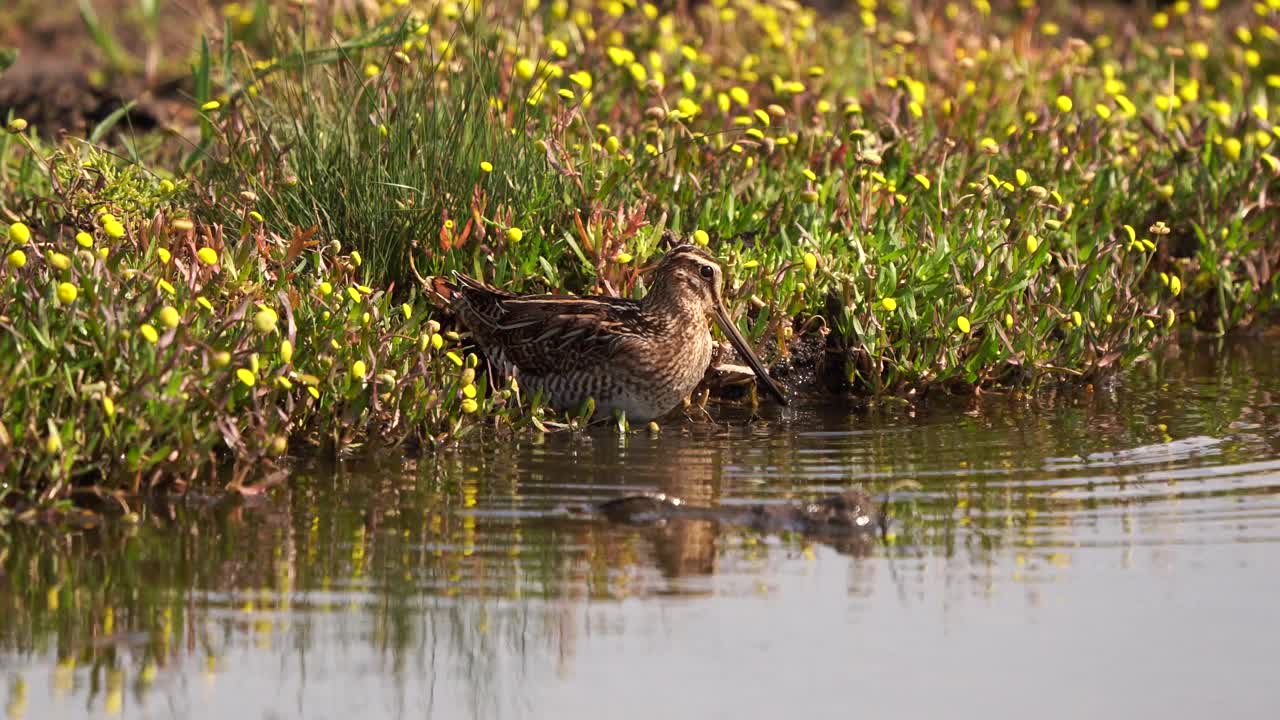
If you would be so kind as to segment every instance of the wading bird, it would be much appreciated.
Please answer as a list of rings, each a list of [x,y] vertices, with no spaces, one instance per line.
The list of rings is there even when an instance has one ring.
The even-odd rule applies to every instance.
[[[702,378],[712,358],[711,316],[715,318],[725,335],[772,395],[785,406],[788,399],[761,364],[729,316],[722,298],[724,284],[721,268],[705,251],[688,244],[671,248],[653,272],[652,289],[642,300],[554,295],[521,296],[498,289],[456,272],[452,283],[437,277],[433,289],[445,298],[498,372],[516,379],[524,393],[539,393],[552,408],[573,411],[592,397],[597,413],[607,417],[621,410],[630,421],[644,422],[662,416],[681,404]]]

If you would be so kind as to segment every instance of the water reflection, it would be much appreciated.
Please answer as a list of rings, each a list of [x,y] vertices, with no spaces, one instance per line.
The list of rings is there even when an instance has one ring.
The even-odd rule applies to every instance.
[[[1160,668],[1197,637],[1197,620],[1173,607],[1206,596],[1219,601],[1217,642],[1230,638],[1237,686],[1227,707],[1257,714],[1268,687],[1244,682],[1275,663],[1249,622],[1269,615],[1280,584],[1280,536],[1280,366],[1268,343],[1196,347],[1131,369],[1120,383],[1035,396],[934,399],[914,409],[898,404],[852,412],[814,403],[768,423],[732,427],[670,423],[661,434],[558,436],[480,443],[429,460],[386,457],[331,468],[310,464],[268,501],[248,505],[198,501],[142,507],[138,525],[118,523],[70,536],[14,527],[0,548],[0,657],[8,717],[145,716],[455,716],[648,715],[670,706],[672,677],[689,677],[677,715],[760,714],[791,692],[810,715],[835,714],[849,679],[834,670],[856,666],[887,688],[933,666],[920,655],[959,658],[946,677],[1029,672],[1008,657],[1037,650],[1005,629],[1011,618],[1033,623],[1060,648],[1029,680],[1053,687],[1053,668],[1105,668],[1097,648],[1077,643],[1101,628],[1142,667]],[[665,491],[701,505],[788,501],[838,492],[856,484],[885,500],[890,535],[866,557],[850,557],[796,535],[772,537],[699,519],[652,527],[621,526],[564,515],[562,508],[641,490]],[[1101,675],[1091,685],[1120,709],[1143,689],[1141,675],[1129,687],[1110,690]],[[1182,656],[1177,662],[1211,673],[1222,660]],[[1177,714],[1194,710],[1174,692],[1158,698]],[[1134,603],[1150,608],[1150,615],[1128,616]],[[908,707],[945,709],[923,698]]]

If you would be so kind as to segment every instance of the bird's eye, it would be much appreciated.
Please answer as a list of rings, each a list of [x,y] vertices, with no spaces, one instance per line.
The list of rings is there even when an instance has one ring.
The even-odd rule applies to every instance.
[[[700,274],[703,278],[708,280],[713,279],[714,275],[714,270],[711,266],[703,265],[700,269]]]

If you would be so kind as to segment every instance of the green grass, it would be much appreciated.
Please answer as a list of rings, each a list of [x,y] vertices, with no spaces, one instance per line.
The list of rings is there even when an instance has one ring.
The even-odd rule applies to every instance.
[[[845,393],[878,396],[987,387],[1033,392],[1043,382],[1096,379],[1184,332],[1227,333],[1275,310],[1280,218],[1271,201],[1280,167],[1273,121],[1280,112],[1280,49],[1270,9],[1221,12],[1180,5],[1161,17],[1048,6],[1037,15],[985,5],[912,5],[827,18],[778,2],[710,3],[680,22],[642,3],[530,3],[526,13],[493,4],[477,15],[464,4],[391,4],[387,16],[308,16],[255,6],[252,38],[232,23],[193,58],[193,137],[175,168],[107,153],[83,140],[47,145],[24,134],[0,138],[0,216],[29,225],[31,239],[9,239],[3,251],[24,250],[28,263],[0,272],[0,368],[9,400],[0,414],[0,474],[23,499],[64,500],[78,483],[123,490],[203,477],[230,463],[237,483],[281,455],[315,446],[342,453],[372,440],[442,444],[476,428],[544,426],[542,409],[523,407],[511,389],[494,390],[447,321],[422,295],[420,277],[460,269],[515,291],[644,292],[643,266],[660,255],[664,230],[707,244],[724,261],[740,325],[776,360],[808,337],[822,341]],[[98,218],[103,209],[118,217],[125,234],[113,239]],[[61,281],[78,287],[69,306],[55,297]],[[93,248],[75,246],[79,230],[92,233]],[[207,246],[220,261],[203,265],[196,253]],[[1145,29],[1111,37],[1124,20]],[[262,307],[279,319],[255,328]],[[142,336],[142,323],[157,327],[156,343]]]

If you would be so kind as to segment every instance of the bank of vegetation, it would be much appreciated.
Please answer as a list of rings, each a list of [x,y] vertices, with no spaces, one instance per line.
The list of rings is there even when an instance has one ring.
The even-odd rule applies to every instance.
[[[1227,333],[1251,326],[1275,307],[1280,251],[1274,194],[1280,167],[1280,48],[1274,3],[1220,10],[1214,0],[1174,3],[1162,12],[1065,4],[1026,8],[976,3],[865,3],[831,16],[782,0],[696,2],[690,17],[639,1],[482,3],[395,1],[373,11],[320,16],[302,6],[236,5],[192,47],[187,109],[166,131],[130,132],[127,105],[84,137],[58,137],[11,115],[0,141],[0,403],[0,485],[8,514],[38,512],[57,503],[219,477],[240,487],[292,452],[352,453],[369,444],[441,445],[482,427],[524,432],[564,421],[490,377],[448,316],[425,295],[421,278],[460,269],[514,291],[643,294],[645,265],[660,255],[664,230],[706,246],[723,261],[738,323],[774,363],[800,345],[822,348],[823,391],[876,397],[1000,387],[1032,392],[1042,383],[1093,379],[1140,360],[1156,344],[1194,333]]]

